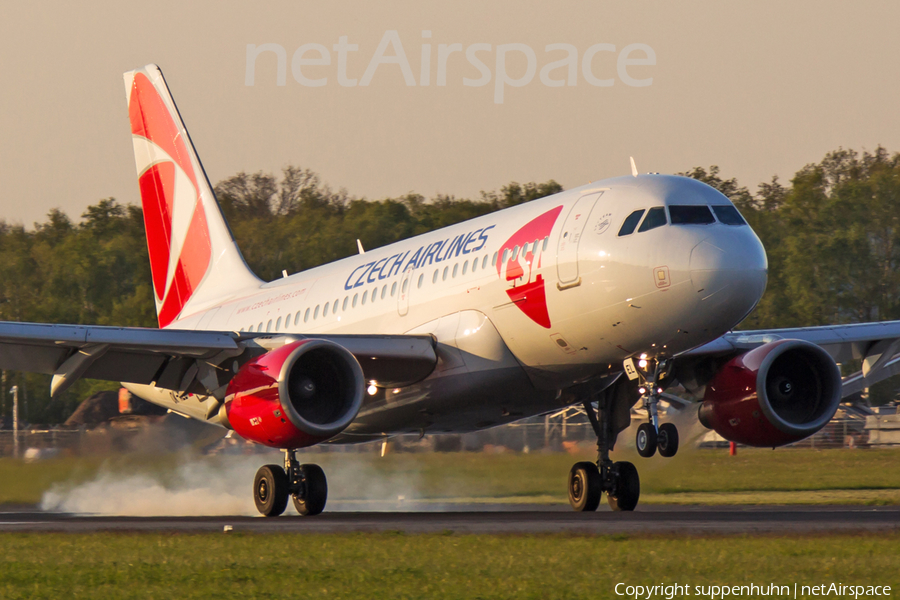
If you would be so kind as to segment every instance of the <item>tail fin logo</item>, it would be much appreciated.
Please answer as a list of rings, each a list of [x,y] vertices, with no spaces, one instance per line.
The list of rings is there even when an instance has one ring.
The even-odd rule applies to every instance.
[[[552,327],[546,301],[545,282],[540,270],[545,238],[549,236],[563,206],[559,206],[537,217],[518,230],[501,246],[497,263],[498,276],[511,284],[506,292],[512,302],[526,315],[537,324],[548,329]]]
[[[173,105],[169,107],[157,88],[143,72],[137,71],[134,76],[129,96],[129,115],[135,148],[135,152],[156,304],[160,326],[165,327],[176,319],[209,270],[211,261],[211,240],[196,170],[192,162],[190,142]]]

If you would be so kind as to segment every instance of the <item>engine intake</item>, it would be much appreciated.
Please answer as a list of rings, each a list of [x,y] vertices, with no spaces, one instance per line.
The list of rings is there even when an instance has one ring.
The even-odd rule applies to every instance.
[[[229,422],[236,432],[246,438],[268,446],[282,448],[298,448],[313,445],[330,438],[344,430],[353,420],[361,409],[364,393],[364,377],[358,361],[348,350],[330,341],[312,339],[297,341],[266,353],[244,364],[228,385],[226,407]]]
[[[824,427],[835,414],[841,399],[842,383],[839,369],[829,354],[818,346],[802,340],[778,340],[764,345],[732,359],[717,372],[708,384],[699,412],[700,422],[728,440],[759,447],[775,447],[795,442],[812,435]]]

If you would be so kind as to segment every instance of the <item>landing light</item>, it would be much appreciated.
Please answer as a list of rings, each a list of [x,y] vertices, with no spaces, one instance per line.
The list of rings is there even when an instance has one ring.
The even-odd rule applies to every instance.
[[[647,360],[641,359],[638,364],[641,369],[646,368],[648,363],[647,364]]]
[[[639,387],[638,392],[642,395],[646,394],[647,391],[645,387]]]
[[[371,381],[369,387],[368,385],[367,391],[369,395],[374,396],[377,392],[377,388],[374,381]]]

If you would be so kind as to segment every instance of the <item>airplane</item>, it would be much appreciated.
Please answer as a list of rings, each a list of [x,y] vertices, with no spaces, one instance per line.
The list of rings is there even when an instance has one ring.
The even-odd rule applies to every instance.
[[[123,76],[160,329],[0,322],[0,368],[52,374],[51,395],[58,395],[82,377],[121,382],[132,394],[187,417],[232,430],[247,440],[284,451],[284,464],[262,465],[253,482],[254,502],[263,516],[281,516],[290,499],[301,516],[321,514],[328,499],[327,477],[318,465],[299,463],[295,451],[318,444],[353,444],[404,434],[436,434],[489,428],[576,404],[584,407],[597,438],[598,461],[575,463],[568,476],[568,498],[575,511],[596,511],[604,494],[612,510],[634,511],[640,496],[640,477],[634,464],[609,458],[619,434],[630,425],[630,409],[639,402],[648,410],[634,440],[640,456],[675,456],[680,441],[676,426],[660,422],[658,403],[675,383],[699,396],[699,420],[728,440],[759,447],[781,447],[814,434],[832,418],[843,398],[900,371],[900,321],[811,328],[732,332],[764,296],[768,261],[761,241],[727,197],[690,177],[637,173],[596,182],[378,248],[298,273],[265,283],[249,270],[236,244],[160,69],[151,64]],[[842,379],[838,364],[861,359],[862,371]]]

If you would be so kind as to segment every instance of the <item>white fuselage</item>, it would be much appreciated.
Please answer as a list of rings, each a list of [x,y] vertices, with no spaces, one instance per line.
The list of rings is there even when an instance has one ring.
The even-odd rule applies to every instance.
[[[376,391],[342,440],[413,431],[463,431],[492,426],[548,410],[564,403],[562,391],[582,380],[621,370],[623,360],[634,355],[671,356],[713,340],[739,323],[760,300],[766,284],[766,256],[760,241],[748,225],[671,223],[670,206],[731,206],[726,197],[700,182],[677,176],[645,175],[600,181],[373,250],[262,285],[257,292],[205,309],[172,324],[170,328],[264,332],[273,336],[347,333],[370,334],[434,333],[439,343],[439,366],[427,380],[410,388]],[[620,236],[623,222],[632,212],[665,206],[665,225]],[[160,403],[159,393],[144,393],[145,398]]]

